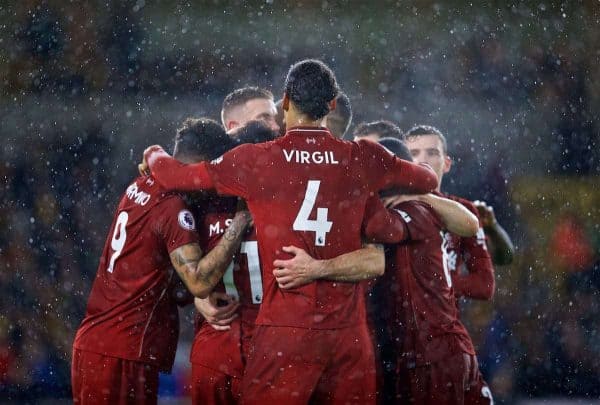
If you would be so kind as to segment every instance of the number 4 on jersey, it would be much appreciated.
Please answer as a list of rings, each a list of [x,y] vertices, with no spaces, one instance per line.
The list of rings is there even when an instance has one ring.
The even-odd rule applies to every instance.
[[[326,235],[331,229],[333,223],[327,219],[328,212],[328,208],[317,208],[317,216],[316,220],[311,220],[309,217],[314,207],[320,184],[320,180],[309,180],[308,183],[304,199],[293,225],[293,230],[298,231],[310,231],[315,232],[315,246],[325,246],[326,240]]]

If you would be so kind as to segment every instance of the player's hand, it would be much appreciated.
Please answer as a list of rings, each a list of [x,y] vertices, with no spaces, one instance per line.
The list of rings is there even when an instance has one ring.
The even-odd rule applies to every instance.
[[[152,145],[144,150],[143,155],[142,163],[138,164],[138,170],[141,176],[142,175],[150,175],[151,173],[149,166],[147,162],[147,156],[153,152],[161,150],[163,150],[161,146],[159,145]]]
[[[300,287],[314,281],[318,276],[318,265],[319,261],[314,259],[304,250],[293,246],[286,246],[281,249],[285,252],[294,255],[293,259],[285,260],[275,260],[273,263],[275,269],[273,273],[280,288],[286,290]]]
[[[473,202],[478,211],[480,218],[482,224],[484,228],[492,227],[496,225],[496,220],[494,211],[493,207],[486,204],[486,202],[478,200]]]
[[[218,292],[213,292],[205,299],[196,298],[194,302],[197,310],[214,329],[222,331],[231,329],[230,325],[238,315],[237,310],[240,304],[234,297],[224,293]]]

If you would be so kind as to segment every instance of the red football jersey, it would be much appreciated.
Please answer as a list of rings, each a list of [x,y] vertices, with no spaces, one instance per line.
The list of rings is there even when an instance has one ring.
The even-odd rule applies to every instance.
[[[145,176],[137,179],[128,187],[119,204],[105,244],[89,299],[86,314],[76,335],[74,347],[81,350],[95,352],[103,355],[144,362],[158,366],[162,370],[170,370],[174,359],[179,327],[177,306],[167,292],[172,282],[177,275],[171,267],[169,253],[182,245],[198,242],[194,217],[187,208],[181,196],[167,192],[151,177]]]
[[[488,300],[492,298],[495,289],[494,270],[493,264],[486,245],[486,239],[482,225],[480,224],[478,233],[475,237],[465,238],[451,233],[448,244],[448,253],[449,251],[448,263],[457,295],[471,298]],[[456,201],[462,204],[479,218],[478,210],[473,203],[463,198],[442,193],[438,193],[443,197]],[[466,273],[461,272],[463,265],[466,269]]]
[[[398,342],[397,350],[403,360],[421,365],[429,362],[433,363],[458,352],[475,354],[471,340],[466,330],[460,321],[448,263],[448,244],[450,236],[433,210],[425,203],[410,201],[396,205],[394,212],[404,220],[408,232],[406,241],[396,247],[395,262],[389,263],[382,281],[386,295],[391,301],[392,312],[389,329],[392,333],[393,342]]]
[[[223,292],[236,297],[240,303],[240,307],[238,311],[239,317],[234,320],[229,331],[216,331],[199,313],[196,318],[197,330],[192,348],[190,362],[214,368],[229,375],[241,377],[243,370],[241,343],[242,337],[247,338],[251,334],[262,298],[262,286],[256,234],[252,228],[241,244],[240,250],[233,261],[229,266],[221,282],[215,287],[215,291]],[[198,229],[203,250],[207,252],[216,246],[225,231],[230,224],[235,214],[237,198],[214,198],[207,201],[200,209]]]
[[[361,248],[361,228],[367,199],[383,187],[398,186],[416,192],[426,192],[434,188],[435,178],[430,171],[394,157],[379,145],[368,141],[348,142],[335,138],[324,128],[292,128],[286,135],[271,142],[241,145],[206,166],[214,186],[219,193],[240,196],[246,200],[256,226],[263,280],[263,298],[256,324],[324,329],[329,329],[349,326],[364,322],[364,301],[359,283],[344,283],[320,280],[291,291],[280,290],[272,273],[274,259],[290,257],[280,247],[292,245],[305,249],[315,259],[327,259]],[[196,175],[195,182],[204,180]]]

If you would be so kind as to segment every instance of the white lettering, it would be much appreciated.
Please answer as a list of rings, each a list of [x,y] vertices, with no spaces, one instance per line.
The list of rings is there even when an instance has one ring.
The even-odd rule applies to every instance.
[[[310,153],[307,151],[300,151],[300,163],[303,164],[309,164],[310,162]]]
[[[290,151],[288,155],[288,153],[289,152],[284,149],[283,148],[283,152],[285,156],[287,162],[291,162],[292,157],[294,154],[295,150]]]
[[[137,204],[144,206],[150,201],[151,195],[139,190],[137,184],[133,183],[127,188],[126,193],[127,197],[132,200]]]
[[[217,223],[209,225],[209,237],[211,237],[216,234],[220,234],[222,232],[219,221]]]
[[[289,150],[283,149],[284,157],[287,162],[292,162],[302,164],[339,164],[334,155],[333,151],[317,151],[311,152],[302,150],[300,151],[295,149]]]
[[[218,235],[224,233],[225,229],[229,227],[233,221],[233,218],[229,218],[224,221],[219,221],[213,224],[209,224],[209,237],[211,237],[214,235]],[[224,226],[223,228],[221,222],[223,222]]]

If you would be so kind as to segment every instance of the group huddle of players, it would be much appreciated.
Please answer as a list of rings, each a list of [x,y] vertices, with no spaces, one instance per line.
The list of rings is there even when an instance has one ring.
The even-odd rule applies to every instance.
[[[198,312],[195,337],[190,356],[192,367],[192,399],[194,404],[326,404],[413,403],[417,404],[492,403],[492,396],[479,371],[473,344],[459,318],[458,297],[491,299],[494,291],[494,272],[488,246],[495,261],[504,265],[511,257],[510,240],[496,222],[491,208],[439,192],[443,175],[451,169],[444,135],[434,127],[421,125],[405,133],[387,120],[357,126],[354,143],[343,140],[352,116],[347,96],[340,92],[333,72],[319,60],[302,60],[291,67],[286,79],[283,99],[275,103],[271,92],[254,87],[238,88],[223,101],[221,124],[207,118],[187,119],[176,133],[172,158],[159,145],[148,148],[139,167],[140,173],[123,194],[107,237],[85,315],[74,341],[72,367],[73,400],[76,404],[157,403],[158,373],[172,369],[177,343],[179,326],[177,306],[193,302]]]

